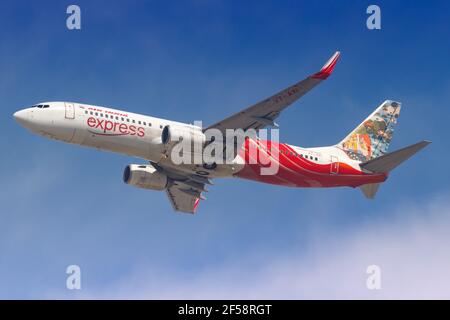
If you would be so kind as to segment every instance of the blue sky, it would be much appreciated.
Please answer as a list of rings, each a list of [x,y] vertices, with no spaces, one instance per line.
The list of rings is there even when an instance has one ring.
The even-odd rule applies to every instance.
[[[1,135],[0,230],[0,298],[309,298],[450,297],[450,256],[448,250],[450,219],[450,171],[446,168],[450,95],[450,29],[448,1],[377,1],[382,13],[382,30],[368,31],[365,1],[102,1],[75,1],[82,9],[82,30],[70,32],[66,27],[68,1],[1,1],[0,6],[1,29],[0,64]],[[306,147],[335,144],[387,98],[404,103],[390,150],[425,139],[433,140],[432,145],[392,173],[373,202],[366,200],[358,189],[291,189],[240,180],[217,180],[195,216],[173,213],[164,193],[139,190],[122,183],[122,168],[139,160],[55,142],[31,134],[13,121],[12,112],[40,101],[67,100],[107,106],[184,122],[201,120],[208,125],[258,101],[316,71],[336,49],[343,53],[333,75],[279,117],[281,141]],[[372,263],[382,266],[382,291],[366,290],[366,267]],[[82,272],[82,291],[66,290],[66,266],[78,264]]]

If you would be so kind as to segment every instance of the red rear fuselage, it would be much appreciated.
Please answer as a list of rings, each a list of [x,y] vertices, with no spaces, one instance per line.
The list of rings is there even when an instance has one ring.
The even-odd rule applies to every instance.
[[[272,184],[293,187],[333,187],[344,186],[357,187],[361,185],[375,183],[384,182],[387,178],[387,174],[374,174],[365,172],[357,168],[355,161],[349,162],[339,161],[339,150],[335,147],[320,148],[321,152],[317,152],[315,148],[309,149],[302,149],[285,144],[268,141],[247,139],[241,152],[240,155],[245,161],[245,167],[236,174],[237,177]],[[274,174],[262,174],[262,168],[267,168],[270,166],[278,167]]]

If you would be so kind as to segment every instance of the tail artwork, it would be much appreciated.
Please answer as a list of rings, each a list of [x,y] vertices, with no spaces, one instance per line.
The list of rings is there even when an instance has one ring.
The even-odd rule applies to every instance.
[[[386,153],[392,138],[395,125],[396,125],[399,114],[400,114],[401,103],[388,100],[384,102],[355,129],[344,139],[336,146],[342,149],[351,159],[363,162],[376,158]]]
[[[399,102],[388,100],[380,105],[377,109],[344,139],[335,146],[342,150],[352,159],[360,162],[361,169],[371,173],[388,173],[432,142],[427,141],[423,141],[390,153],[386,153],[393,136],[394,128],[400,113],[401,105]],[[361,190],[366,197],[370,199],[374,198],[379,188],[380,183],[373,183],[360,186]]]

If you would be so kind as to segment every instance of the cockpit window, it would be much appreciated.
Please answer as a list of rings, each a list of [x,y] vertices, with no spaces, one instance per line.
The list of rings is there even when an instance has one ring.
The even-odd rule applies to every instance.
[[[49,108],[49,105],[43,105],[43,108]]]
[[[31,107],[43,108],[47,108],[51,107],[47,104],[45,105],[37,105]]]

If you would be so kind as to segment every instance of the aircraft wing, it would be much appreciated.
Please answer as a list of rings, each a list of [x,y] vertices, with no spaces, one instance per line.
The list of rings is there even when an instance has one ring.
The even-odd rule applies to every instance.
[[[205,199],[201,193],[209,191],[205,187],[206,184],[212,185],[213,184],[211,180],[205,177],[194,174],[189,174],[176,169],[177,168],[153,164],[164,171],[168,175],[170,182],[166,192],[174,210],[194,214],[200,201]]]
[[[175,211],[179,211],[187,213],[191,213],[194,214],[201,198],[201,193],[198,191],[182,185],[174,184],[167,188],[166,192],[173,207]]]
[[[297,100],[318,84],[329,77],[333,70],[341,53],[336,52],[321,69],[320,71],[266,99],[215,124],[206,129],[212,128],[219,129],[224,135],[227,129],[243,129],[244,131],[251,128],[255,129],[259,129],[270,125],[274,125],[274,121],[285,108]],[[204,199],[201,192],[205,192],[205,184],[212,184],[208,178],[179,171],[174,168],[159,164],[160,167],[165,170],[171,180],[170,184],[166,191],[174,210],[189,213],[195,213],[200,200]]]
[[[320,71],[293,85],[262,101],[223,120],[208,127],[207,129],[214,128],[219,129],[224,135],[226,129],[241,129],[246,130],[252,128],[256,130],[270,125],[275,126],[274,121],[284,109],[300,98],[318,84],[329,77],[333,70],[340,56],[340,52],[336,52],[327,62]]]

